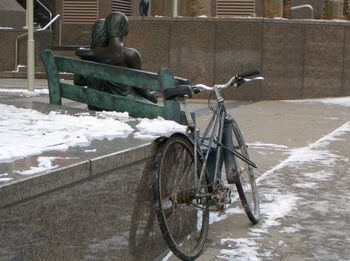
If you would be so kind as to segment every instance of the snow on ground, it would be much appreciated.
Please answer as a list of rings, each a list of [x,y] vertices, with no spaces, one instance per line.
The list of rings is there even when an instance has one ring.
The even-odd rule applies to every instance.
[[[38,160],[38,167],[36,167],[32,166],[29,170],[21,171],[16,171],[16,173],[23,175],[31,175],[36,173],[41,172],[58,167],[57,165],[52,165],[52,161],[58,158],[56,157],[38,157],[37,162]]]
[[[320,103],[332,105],[338,105],[343,106],[350,107],[350,97],[340,97],[338,98],[329,98],[311,99],[292,100],[283,100],[283,102],[302,103]]]
[[[180,132],[184,133],[186,130],[186,126],[180,125],[177,123],[173,121],[165,120],[159,117],[160,118],[154,119],[145,119],[141,120],[139,124],[135,127],[140,131],[134,134],[134,138],[145,139],[154,139],[158,137],[159,137],[159,133],[168,134],[170,134],[174,132]]]
[[[254,143],[247,143],[247,144],[249,148],[260,149],[265,149],[282,150],[288,150],[288,147],[284,145],[273,144],[267,143],[258,142]]]
[[[289,151],[290,155],[283,161],[271,169],[261,174],[257,179],[258,184],[260,188],[261,204],[261,220],[259,224],[249,229],[249,232],[246,238],[226,238],[221,240],[221,244],[224,248],[216,258],[224,260],[256,260],[275,259],[274,254],[278,248],[286,244],[282,239],[277,245],[267,248],[262,247],[265,237],[271,229],[276,229],[281,233],[296,233],[306,228],[317,237],[319,231],[323,231],[324,224],[314,225],[314,227],[304,226],[301,223],[303,218],[310,216],[313,211],[319,214],[330,215],[330,204],[327,200],[337,196],[324,195],[325,199],[320,199],[320,195],[317,191],[325,191],[322,187],[334,174],[334,166],[340,162],[344,163],[349,162],[347,158],[339,155],[334,151],[329,150],[327,146],[333,141],[337,141],[341,140],[342,136],[350,131],[350,122],[347,122],[332,132],[306,147],[295,149]],[[307,171],[310,165],[315,164],[322,170],[311,172]],[[289,218],[286,227],[285,220],[291,216],[296,217],[297,223],[292,224]],[[284,173],[288,168],[289,178],[292,179],[292,183],[288,184]],[[342,205],[341,200],[348,200],[342,196],[340,201],[337,197],[334,201]],[[327,257],[332,250],[324,250],[323,257]],[[316,198],[309,201],[306,199],[314,194]],[[278,149],[280,146],[268,145],[259,147],[274,147]],[[310,213],[297,209],[305,207]],[[312,218],[306,218],[304,222],[306,223],[310,220],[312,223]],[[329,239],[328,233],[324,238],[325,241]],[[320,254],[315,250],[315,255]],[[337,217],[337,212],[333,214]],[[338,242],[342,242],[341,238]]]
[[[49,93],[48,89],[34,89],[34,92],[23,89],[5,88],[0,88],[0,93],[4,93],[8,95],[18,95],[22,97],[29,97],[45,95],[49,94]]]
[[[229,249],[223,249],[218,257],[219,258],[225,260],[233,260],[232,256],[236,257],[235,258],[234,260],[245,261],[257,261],[261,259],[258,256],[260,246],[257,242],[251,239],[245,238],[231,239],[233,238],[224,238],[226,239],[222,239],[220,243],[223,245],[227,245]],[[270,256],[270,254],[265,254],[265,258],[266,257]],[[232,246],[234,246],[233,249],[232,248],[231,250]]]
[[[14,178],[8,177],[8,173],[2,173],[4,174],[0,174],[0,182],[5,182],[10,181]]]
[[[85,147],[89,146],[92,140],[98,140],[120,138],[125,138],[132,134],[134,138],[151,139],[177,131],[184,131],[185,127],[174,122],[165,120],[161,118],[151,120],[147,119],[136,119],[129,117],[128,113],[106,112],[97,112],[95,117],[87,113],[80,113],[72,116],[64,112],[51,111],[48,115],[34,110],[20,108],[10,105],[0,104],[0,147],[2,148],[0,152],[0,163],[8,163],[15,160],[24,158],[28,156],[39,155],[47,151],[59,150],[64,151],[71,147]],[[38,166],[22,172],[17,173],[24,175],[29,175],[58,167],[57,165],[52,165],[53,157],[39,157]],[[9,181],[11,178],[4,173],[0,173],[0,182]],[[127,123],[137,121],[136,130]],[[90,149],[87,153],[92,152]]]
[[[15,28],[10,27],[6,27],[0,26],[0,30],[12,30]]]

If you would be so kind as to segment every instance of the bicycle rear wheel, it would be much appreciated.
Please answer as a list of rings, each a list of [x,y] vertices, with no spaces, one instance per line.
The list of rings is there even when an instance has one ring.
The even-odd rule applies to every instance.
[[[207,196],[208,192],[207,184],[205,178],[202,182],[199,193],[196,193],[197,186],[200,169],[200,165],[197,169],[197,173],[195,173],[194,160],[194,148],[192,143],[184,136],[174,136],[169,139],[164,146],[163,151],[159,160],[159,168],[157,178],[154,187],[154,193],[156,204],[157,218],[164,238],[168,246],[177,257],[183,260],[194,260],[199,256],[204,247],[207,235],[209,223],[209,208]]]
[[[225,171],[231,171],[235,172],[237,177],[235,182],[240,199],[244,209],[248,217],[253,224],[257,224],[259,220],[260,212],[259,199],[258,190],[256,184],[254,172],[252,167],[248,163],[241,159],[235,156],[234,158],[235,166],[231,166],[231,169]],[[249,159],[249,156],[247,148],[240,130],[236,122],[232,119],[231,125],[233,134],[232,137],[233,143],[236,151],[248,159]]]

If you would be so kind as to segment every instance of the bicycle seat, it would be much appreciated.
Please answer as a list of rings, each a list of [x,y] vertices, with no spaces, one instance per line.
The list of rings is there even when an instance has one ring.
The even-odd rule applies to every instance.
[[[169,88],[167,88],[164,90],[163,91],[164,99],[167,100],[171,100],[182,99],[187,95],[190,99],[192,96],[192,92],[191,85],[177,85],[177,86]]]

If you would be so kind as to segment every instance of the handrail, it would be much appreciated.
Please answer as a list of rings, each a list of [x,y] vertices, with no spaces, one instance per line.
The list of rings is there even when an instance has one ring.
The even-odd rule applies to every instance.
[[[311,13],[310,16],[311,14],[311,18],[309,19],[313,19],[314,17],[314,9],[311,5],[307,4],[302,5],[296,6],[295,6],[291,8],[293,12],[293,10],[303,9],[306,8],[304,9],[309,9]]]
[[[35,31],[41,31],[45,30],[49,27],[51,27],[51,26],[56,20],[60,18],[61,15],[59,14],[57,14],[46,26]]]
[[[21,34],[16,37],[15,46],[15,72],[17,72],[19,71],[18,58],[18,42],[20,38],[24,38],[23,37],[28,35],[28,32],[24,32],[26,33]],[[59,14],[57,14],[53,19],[49,21],[49,22],[45,27],[41,28],[35,30],[34,33],[47,30],[50,26],[51,29],[51,25],[59,19],[60,19],[61,15]],[[59,27],[59,43],[61,43],[61,24]]]
[[[52,13],[41,1],[37,0],[35,1],[48,12],[50,17],[49,20],[50,22],[52,19]],[[51,27],[50,28],[51,30]]]

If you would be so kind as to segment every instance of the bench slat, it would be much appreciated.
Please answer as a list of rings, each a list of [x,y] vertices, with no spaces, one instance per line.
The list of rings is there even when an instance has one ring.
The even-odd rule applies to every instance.
[[[178,101],[165,101],[163,105],[154,104],[141,97],[123,96],[112,94],[95,89],[94,86],[79,86],[62,82],[59,78],[59,72],[67,72],[103,80],[132,87],[139,87],[154,91],[162,92],[163,89],[169,88],[179,84],[189,84],[188,80],[174,76],[172,72],[168,69],[161,69],[158,74],[137,70],[78,59],[53,55],[52,51],[48,50],[44,50],[41,56],[47,72],[50,98],[50,103],[60,105],[62,102],[62,97],[79,102],[85,103],[105,110],[121,111],[122,112],[127,111],[131,117],[138,117],[155,118],[159,116],[183,124],[187,123],[185,113],[181,110]]]
[[[99,107],[105,110],[110,110],[122,112],[127,111],[131,117],[137,117],[156,118],[160,116],[166,119],[167,115],[165,108],[163,106],[155,104],[134,98],[130,98],[111,94],[100,91],[82,86],[73,85],[64,83],[60,83],[61,95],[62,97],[79,102],[80,102]],[[180,114],[180,120],[184,125],[186,122],[185,115],[182,111]]]
[[[123,67],[115,66],[94,62],[66,57],[54,56],[57,68],[59,72],[66,72],[79,74],[84,76],[88,76],[103,80],[110,81],[119,84],[136,87],[142,87],[152,91],[161,91],[161,87],[158,79],[158,75],[154,73],[141,71]]]

